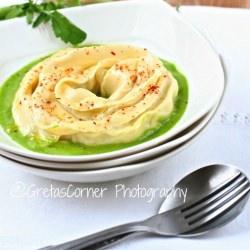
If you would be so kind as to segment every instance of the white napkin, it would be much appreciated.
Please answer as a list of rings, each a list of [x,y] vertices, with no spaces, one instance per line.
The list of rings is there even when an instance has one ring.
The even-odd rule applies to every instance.
[[[115,186],[122,184],[130,188],[139,186],[145,188],[171,188],[174,183],[189,172],[199,167],[216,162],[236,164],[250,177],[250,83],[249,76],[250,54],[250,10],[243,10],[197,7],[181,7],[181,12],[185,17],[193,22],[203,26],[208,30],[219,51],[225,58],[229,73],[228,89],[224,100],[215,119],[203,136],[192,145],[174,157],[158,164],[159,166],[149,172],[130,178],[106,183],[84,184],[73,184],[73,188],[106,188],[102,198],[93,198],[84,196],[80,198],[54,198],[46,197],[37,191],[52,187],[57,188],[69,187],[70,183],[59,182],[30,175],[8,164],[6,160],[0,158],[1,166],[0,173],[0,249],[30,250],[52,244],[56,244],[89,234],[117,224],[143,219],[156,213],[163,199],[157,195],[149,203],[147,198],[140,198],[124,197],[120,194],[116,198]],[[151,237],[139,237],[131,241],[127,241],[112,248],[121,250],[126,249],[136,250],[143,249],[225,249],[248,249],[250,242],[250,202],[244,212],[233,222],[214,233],[195,239],[186,239]],[[15,191],[23,187],[31,189],[30,197],[15,197]]]

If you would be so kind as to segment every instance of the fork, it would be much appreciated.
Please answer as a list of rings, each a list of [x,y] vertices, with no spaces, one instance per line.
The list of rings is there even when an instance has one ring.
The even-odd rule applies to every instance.
[[[158,235],[171,237],[175,236],[184,237],[188,237],[198,235],[206,232],[225,223],[223,220],[219,222],[220,217],[228,212],[229,214],[227,220],[231,220],[237,216],[241,211],[242,209],[238,210],[234,209],[248,194],[250,190],[250,183],[246,176],[240,172],[238,172],[230,178],[215,190],[203,197],[170,210],[156,215],[142,221],[130,223],[114,227],[88,236],[55,246],[48,247],[42,249],[61,250],[99,249],[110,245],[128,236],[137,232],[144,232]]]

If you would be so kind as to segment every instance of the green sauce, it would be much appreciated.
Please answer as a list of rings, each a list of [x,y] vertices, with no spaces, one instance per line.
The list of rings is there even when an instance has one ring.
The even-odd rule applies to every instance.
[[[69,155],[87,155],[104,153],[122,149],[136,145],[147,141],[157,137],[169,131],[178,121],[182,116],[185,111],[188,101],[188,82],[184,75],[179,71],[175,65],[167,61],[163,60],[164,66],[171,72],[173,76],[178,82],[179,88],[179,92],[175,102],[175,107],[172,113],[167,117],[159,119],[158,126],[147,131],[137,139],[129,143],[106,145],[89,146],[82,144],[68,141],[48,142],[32,138],[28,136],[24,136],[19,132],[14,120],[12,113],[12,104],[16,93],[19,87],[21,81],[26,73],[35,65],[47,57],[44,57],[30,63],[8,78],[0,89],[0,124],[5,132],[15,141],[26,148],[30,149],[30,150],[46,154]]]

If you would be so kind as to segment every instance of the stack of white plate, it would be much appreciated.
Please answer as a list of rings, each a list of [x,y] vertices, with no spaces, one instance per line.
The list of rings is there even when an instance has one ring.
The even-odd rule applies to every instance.
[[[9,139],[4,132],[0,130],[0,154],[4,157],[15,161],[17,166],[31,173],[50,178],[67,181],[83,182],[106,181],[132,176],[155,167],[159,161],[170,157],[189,145],[202,133],[213,117],[221,100],[224,90],[224,73],[220,58],[208,41],[194,28],[184,20],[177,11],[161,0],[153,0],[149,1],[131,1],[101,4],[62,10],[73,22],[88,32],[89,38],[87,42],[110,43],[125,43],[147,48],[153,53],[162,58],[175,62],[184,73],[189,82],[189,100],[186,111],[178,123],[168,132],[163,135],[144,143],[124,149],[107,153],[93,155],[71,156],[47,155],[33,152],[21,147]],[[51,41],[51,37],[47,37],[42,33],[35,30],[28,29],[23,19],[18,20],[11,20],[0,23],[0,31],[9,43],[7,44],[0,40],[0,47],[1,55],[0,64],[6,65],[0,68],[0,81],[2,82],[6,77],[32,59],[51,52],[64,46],[56,40]],[[23,33],[18,42],[18,52],[10,50],[17,46],[13,29]]]

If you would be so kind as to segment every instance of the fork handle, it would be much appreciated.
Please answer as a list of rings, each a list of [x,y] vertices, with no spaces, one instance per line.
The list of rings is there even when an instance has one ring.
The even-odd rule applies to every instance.
[[[83,250],[81,249],[90,250],[99,249],[112,245],[118,241],[120,241],[132,235],[136,232],[145,232],[149,231],[147,226],[145,226],[139,222],[134,222],[136,223],[131,223],[125,224],[101,231],[72,241],[57,245],[46,248],[46,249],[51,250]]]

